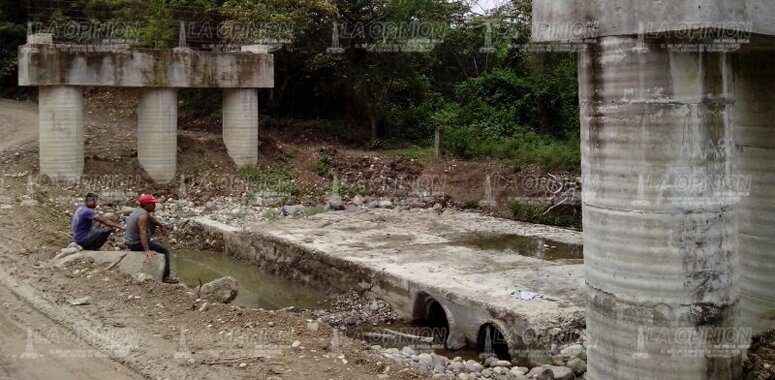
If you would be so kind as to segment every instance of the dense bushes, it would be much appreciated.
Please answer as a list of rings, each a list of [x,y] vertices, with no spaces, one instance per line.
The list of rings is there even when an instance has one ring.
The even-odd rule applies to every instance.
[[[511,159],[518,163],[532,163],[541,165],[546,169],[578,170],[579,159],[577,86],[575,76],[575,61],[573,57],[565,57],[551,71],[533,70],[521,76],[513,70],[500,68],[463,82],[456,87],[454,100],[447,103],[443,109],[433,115],[434,123],[445,130],[445,149],[451,155],[468,158],[473,157],[491,157]]]

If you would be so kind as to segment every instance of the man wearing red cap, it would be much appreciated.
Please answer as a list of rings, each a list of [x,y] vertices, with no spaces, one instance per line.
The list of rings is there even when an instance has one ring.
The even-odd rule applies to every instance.
[[[163,254],[165,258],[165,265],[163,278],[163,282],[173,284],[178,283],[179,280],[171,276],[170,265],[169,250],[162,245],[150,240],[157,227],[162,235],[166,235],[166,228],[151,215],[155,210],[156,204],[160,202],[160,199],[154,197],[150,194],[143,194],[137,199],[140,206],[133,211],[127,219],[126,228],[124,239],[126,246],[133,251],[144,251],[146,258],[151,258],[154,252]]]

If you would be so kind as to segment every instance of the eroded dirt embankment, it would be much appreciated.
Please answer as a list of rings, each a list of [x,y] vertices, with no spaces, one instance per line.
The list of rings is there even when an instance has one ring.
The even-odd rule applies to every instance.
[[[410,379],[426,377],[412,371],[390,366],[378,355],[369,353],[366,345],[336,334],[327,326],[294,314],[251,309],[235,306],[198,302],[192,289],[152,282],[133,283],[129,276],[86,263],[63,269],[44,268],[43,264],[69,242],[69,219],[67,202],[77,202],[80,189],[41,183],[29,186],[29,176],[37,172],[35,135],[29,135],[20,142],[12,144],[0,153],[3,170],[0,215],[0,239],[4,242],[0,251],[0,301],[7,305],[17,302],[9,297],[19,297],[27,307],[37,310],[38,317],[17,318],[14,333],[0,334],[4,348],[2,360],[10,378],[35,377],[28,366],[59,374],[61,378],[88,378],[92,375],[107,374],[99,377],[120,378],[119,374],[152,378],[276,378],[295,379],[326,378],[371,379],[383,374],[391,378]],[[131,132],[122,131],[123,124],[90,119],[87,128],[87,174],[111,173],[106,167],[116,168],[118,174],[136,173],[130,157],[133,146]],[[2,128],[35,129],[35,107],[21,105],[19,122],[4,124]],[[27,351],[27,340],[18,331],[31,331],[35,351],[46,356],[34,358],[32,364],[13,362]],[[139,180],[131,191],[155,189]],[[89,296],[88,304],[73,306],[68,301]],[[56,344],[50,344],[52,331],[62,331]]]

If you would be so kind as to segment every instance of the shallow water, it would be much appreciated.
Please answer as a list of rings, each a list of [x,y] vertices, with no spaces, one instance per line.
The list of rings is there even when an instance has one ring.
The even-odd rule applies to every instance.
[[[312,309],[325,308],[329,306],[323,301],[326,295],[324,291],[292,281],[277,275],[271,274],[249,263],[236,258],[212,251],[181,250],[173,252],[172,259],[172,273],[188,286],[196,289],[199,284],[199,278],[204,283],[226,276],[233,276],[239,284],[239,291],[234,303],[239,305],[274,310],[292,306],[298,309]]]
[[[542,259],[552,261],[583,261],[583,247],[579,245],[574,245],[562,243],[542,238],[522,236],[513,234],[488,234],[474,233],[462,237],[453,243],[455,244],[475,248],[494,251],[499,251],[505,254],[514,254]]]

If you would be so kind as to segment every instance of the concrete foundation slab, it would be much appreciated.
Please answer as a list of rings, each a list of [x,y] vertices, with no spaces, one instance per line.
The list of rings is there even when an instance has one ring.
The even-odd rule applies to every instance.
[[[584,284],[580,259],[545,260],[534,257],[536,250],[526,246],[512,250],[492,249],[471,242],[471,236],[489,236],[495,239],[518,235],[542,244],[549,251],[554,247],[580,250],[581,234],[574,231],[497,219],[477,214],[451,211],[439,215],[427,210],[406,211],[384,210],[326,212],[305,218],[296,218],[254,225],[241,230],[205,219],[194,220],[205,229],[223,236],[227,253],[245,258],[275,272],[280,272],[311,284],[329,286],[342,290],[359,289],[390,302],[396,311],[408,319],[425,317],[428,298],[438,302],[445,312],[450,327],[449,346],[458,348],[467,343],[474,347],[481,343],[479,333],[485,324],[495,325],[505,336],[513,355],[530,356],[530,348],[549,347],[551,338],[558,331],[572,331],[583,326]],[[532,358],[533,362],[549,361],[539,354]],[[543,297],[528,300],[533,292]]]

